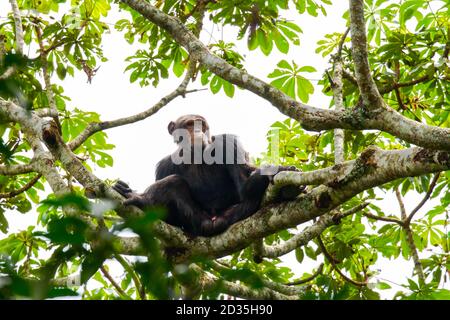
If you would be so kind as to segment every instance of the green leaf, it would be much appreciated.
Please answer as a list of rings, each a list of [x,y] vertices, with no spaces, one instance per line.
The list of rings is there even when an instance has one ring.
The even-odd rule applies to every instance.
[[[314,92],[314,88],[310,81],[305,78],[298,76],[297,79],[297,94],[299,98],[300,98],[302,102],[307,103],[309,99],[309,95],[313,93]]]
[[[102,257],[94,253],[89,253],[84,259],[81,267],[82,267],[80,276],[80,280],[82,284],[84,284],[96,273],[98,269],[102,266],[105,259]]]
[[[67,72],[67,70],[62,64],[58,64],[56,71],[57,71],[57,74],[60,80],[64,80],[66,76]]]
[[[293,71],[293,67],[285,60],[281,60],[277,65],[279,67],[283,69],[287,69],[288,70]]]
[[[296,248],[295,250],[295,254],[296,258],[299,263],[302,263],[304,258],[304,252],[302,248]]]
[[[266,32],[261,29],[258,29],[256,32],[256,37],[257,37],[260,48],[264,55],[268,56],[272,50],[273,46],[272,38],[268,36]]]
[[[279,51],[285,54],[287,54],[289,50],[289,43],[284,36],[280,34],[277,30],[274,30],[272,33],[274,41],[276,46]]]
[[[5,216],[4,217],[4,212],[2,208],[0,208],[0,231],[5,234],[7,233],[9,225],[7,220]]]
[[[223,84],[223,80],[217,76],[213,76],[213,77],[210,83],[210,88],[213,94],[215,94],[219,92]]]
[[[88,228],[87,224],[83,221],[77,218],[73,217],[64,217],[64,218],[53,220],[49,222],[48,227],[48,232],[43,234],[54,243],[59,244],[63,244],[82,245],[86,240],[86,232]]]
[[[232,98],[234,96],[235,86],[229,82],[227,81],[223,81],[223,87],[224,91],[228,97]]]

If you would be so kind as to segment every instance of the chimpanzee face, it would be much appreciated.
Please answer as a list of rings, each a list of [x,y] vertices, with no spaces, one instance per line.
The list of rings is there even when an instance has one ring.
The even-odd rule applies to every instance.
[[[170,122],[168,126],[168,131],[174,138],[175,143],[180,144],[187,144],[199,146],[203,147],[211,143],[211,140],[209,130],[209,126],[205,118],[199,115],[194,115],[190,114],[179,117],[175,122]]]

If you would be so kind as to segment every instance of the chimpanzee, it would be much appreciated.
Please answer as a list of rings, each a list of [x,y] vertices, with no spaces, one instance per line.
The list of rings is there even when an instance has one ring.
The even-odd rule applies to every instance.
[[[126,198],[123,205],[134,205],[142,209],[158,205],[166,206],[167,210],[166,222],[170,224],[181,228],[186,232],[194,236],[212,236],[223,232],[231,225],[250,216],[258,210],[265,191],[274,175],[279,171],[296,171],[295,167],[283,167],[269,166],[265,168],[257,168],[249,164],[248,156],[236,136],[228,134],[210,136],[208,123],[203,116],[190,114],[179,117],[175,122],[170,122],[168,126],[169,133],[173,136],[178,148],[174,153],[164,158],[157,164],[156,173],[156,182],[149,187],[142,193],[134,193],[127,184],[119,180],[113,187],[118,192]],[[298,188],[297,196],[305,188]]]

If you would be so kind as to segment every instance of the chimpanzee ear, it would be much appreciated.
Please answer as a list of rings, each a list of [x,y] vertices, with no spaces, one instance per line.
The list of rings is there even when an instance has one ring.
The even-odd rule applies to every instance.
[[[175,124],[172,120],[168,125],[168,130],[169,134],[173,135],[172,134],[175,128]]]

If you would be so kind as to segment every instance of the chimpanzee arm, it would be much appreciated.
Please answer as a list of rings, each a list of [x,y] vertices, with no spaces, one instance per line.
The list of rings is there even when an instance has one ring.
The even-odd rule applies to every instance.
[[[216,151],[222,150],[222,163],[224,163],[239,195],[240,201],[244,200],[242,192],[243,188],[251,173],[257,169],[250,165],[248,159],[248,154],[244,149],[237,136],[230,134],[224,134],[220,135],[213,136],[213,146]]]
[[[170,175],[179,173],[178,167],[171,161],[171,156],[168,156],[159,161],[156,167],[155,178],[156,181],[160,180]]]

